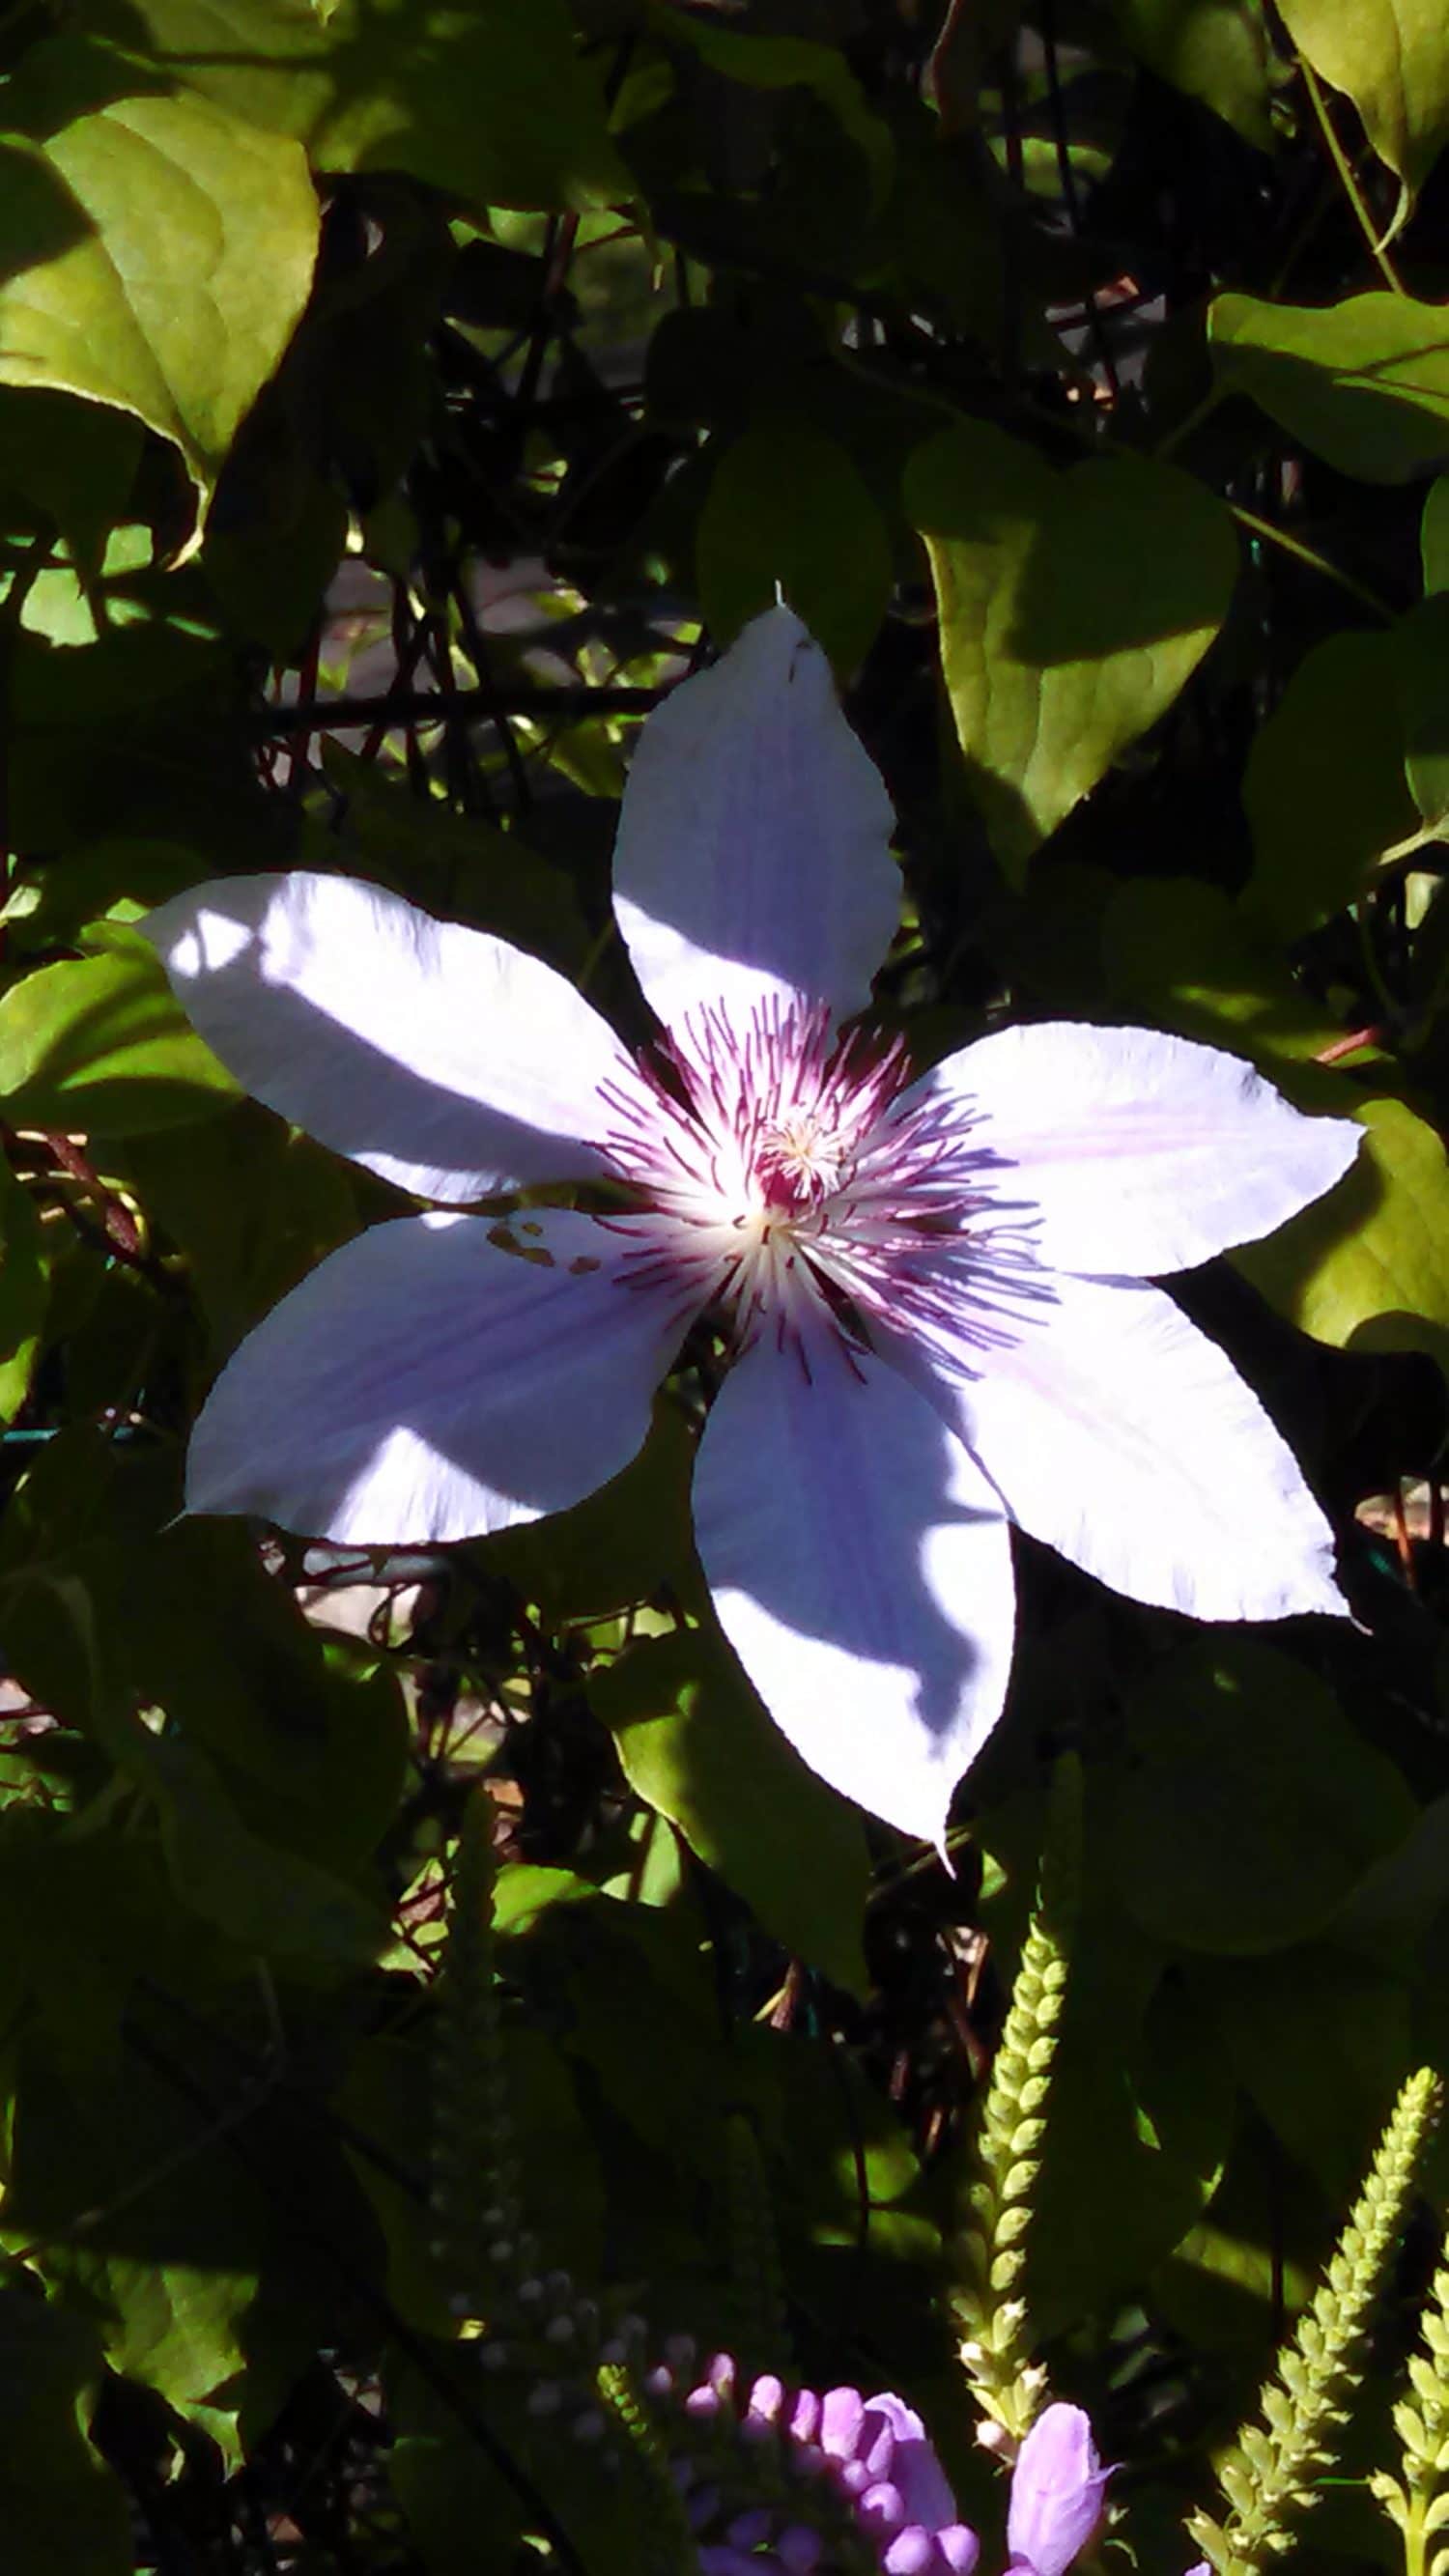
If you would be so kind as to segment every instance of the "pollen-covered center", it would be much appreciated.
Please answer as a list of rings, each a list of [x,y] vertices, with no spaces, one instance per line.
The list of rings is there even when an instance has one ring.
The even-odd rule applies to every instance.
[[[637,1204],[610,1221],[633,1242],[624,1273],[639,1287],[677,1284],[682,1310],[718,1305],[741,1343],[766,1321],[784,1334],[823,1321],[858,1348],[873,1328],[950,1330],[953,1339],[991,1340],[996,1288],[1023,1264],[1019,1208],[998,1209],[992,1184],[1000,1161],[982,1141],[974,1112],[914,1084],[904,1044],[834,1033],[828,1009],[761,1004],[739,1029],[721,1008],[696,1011],[640,1060],[636,1079],[603,1094],[616,1122],[601,1144]]]
[[[816,1209],[840,1187],[847,1166],[838,1135],[827,1120],[816,1114],[796,1114],[763,1131],[754,1159],[754,1173],[767,1207],[784,1218]]]

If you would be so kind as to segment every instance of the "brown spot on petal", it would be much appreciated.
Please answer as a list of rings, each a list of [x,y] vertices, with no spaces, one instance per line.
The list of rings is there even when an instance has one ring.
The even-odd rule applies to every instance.
[[[580,1255],[568,1264],[569,1274],[578,1276],[597,1271],[603,1266],[599,1258]]]

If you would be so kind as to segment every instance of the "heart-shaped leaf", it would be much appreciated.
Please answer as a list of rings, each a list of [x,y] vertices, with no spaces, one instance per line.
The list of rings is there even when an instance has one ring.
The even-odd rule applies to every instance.
[[[1449,51],[1442,0],[1320,0],[1279,0],[1280,13],[1297,48],[1323,79],[1352,99],[1373,149],[1402,182],[1403,198],[1395,229],[1449,137]]]
[[[1061,475],[995,427],[970,421],[929,441],[912,459],[906,478],[907,511],[927,544],[937,596],[945,678],[970,783],[1003,866],[1018,881],[1033,851],[1102,777],[1114,758],[1169,706],[1223,622],[1238,562],[1231,522],[1219,501],[1168,466],[1137,458],[1093,459]]]
[[[1208,311],[1208,337],[1218,384],[1248,395],[1295,440],[1350,477],[1393,484],[1434,470],[1449,453],[1449,312],[1444,307],[1376,290],[1322,309],[1276,304],[1238,293],[1219,296]]]
[[[119,99],[65,123],[41,143],[7,143],[0,163],[0,382],[62,390],[130,412],[177,446],[203,500],[209,495],[236,428],[281,357],[310,290],[318,236],[318,205],[300,146],[257,131],[200,97],[147,95]]]

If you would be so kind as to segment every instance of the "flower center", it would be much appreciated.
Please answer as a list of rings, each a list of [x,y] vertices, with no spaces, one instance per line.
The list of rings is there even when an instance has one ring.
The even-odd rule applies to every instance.
[[[1002,1159],[982,1142],[974,1109],[913,1083],[904,1044],[833,1035],[828,1008],[761,1004],[739,1030],[721,1008],[696,1010],[640,1061],[636,1081],[603,1094],[615,1121],[602,1147],[639,1204],[608,1222],[632,1239],[624,1274],[639,1286],[677,1284],[682,1312],[718,1304],[741,1345],[766,1322],[784,1337],[824,1323],[853,1351],[868,1345],[873,1331],[938,1330],[954,1345],[981,1347],[1016,1333],[1013,1313],[1038,1266],[1022,1221],[1029,1212],[1001,1196]]]

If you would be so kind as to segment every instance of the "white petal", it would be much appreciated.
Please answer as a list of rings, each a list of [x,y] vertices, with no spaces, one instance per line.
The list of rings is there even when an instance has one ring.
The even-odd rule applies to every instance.
[[[681,1336],[678,1299],[620,1284],[618,1239],[589,1216],[541,1210],[511,1224],[528,1257],[500,1249],[487,1218],[435,1215],[380,1224],[326,1259],[244,1341],[217,1380],[192,1435],[185,1500],[192,1513],[252,1512],[309,1535],[351,1545],[440,1543],[507,1527],[571,1505],[624,1468],[648,1430],[651,1395]]]
[[[255,1096],[330,1146],[423,1197],[462,1202],[528,1182],[577,1176],[600,1169],[601,1157],[581,1145],[608,1123],[596,1097],[600,1082],[629,1069],[630,1060],[605,1022],[559,973],[499,939],[422,913],[398,897],[350,878],[300,872],[214,880],[165,902],[143,923],[190,1018],[218,1056]]]
[[[954,1786],[997,1720],[1008,1679],[1015,1615],[1009,1536],[996,1499],[970,1459],[924,1400],[890,1371],[871,1362],[858,1380],[830,1341],[822,1344],[808,1382],[797,1354],[766,1338],[736,1364],[715,1401],[702,1440],[694,1493],[699,1552],[723,1627],[772,1716],[808,1765],[832,1785],[904,1831],[940,1843]]]
[[[1212,1047],[1144,1029],[1054,1023],[1006,1029],[959,1051],[923,1077],[915,1093],[980,1106],[980,1140],[1016,1168],[1001,1176],[1002,1194],[1038,1209],[1041,1229],[1032,1235],[1043,1260],[1057,1269],[1148,1278],[1197,1264],[1230,1247],[1265,1235],[1334,1185],[1352,1164],[1364,1132],[1353,1120],[1304,1116],[1241,1059]]]
[[[615,906],[643,992],[667,1027],[696,1005],[724,1002],[738,1028],[760,1000],[824,1000],[844,1015],[860,1008],[898,920],[899,880],[888,846],[894,818],[880,777],[841,713],[828,661],[792,611],[780,605],[753,621],[716,665],[678,687],[643,727],[627,783],[614,858]]]
[[[973,1384],[940,1371],[935,1388],[942,1413],[970,1445],[1018,1524],[1124,1595],[1204,1619],[1271,1619],[1308,1611],[1347,1612],[1333,1578],[1334,1536],[1280,1434],[1224,1354],[1158,1288],[1057,1275],[1054,1302],[1023,1314],[1014,1346],[955,1355],[983,1372]],[[895,1355],[920,1386],[925,1345]]]

